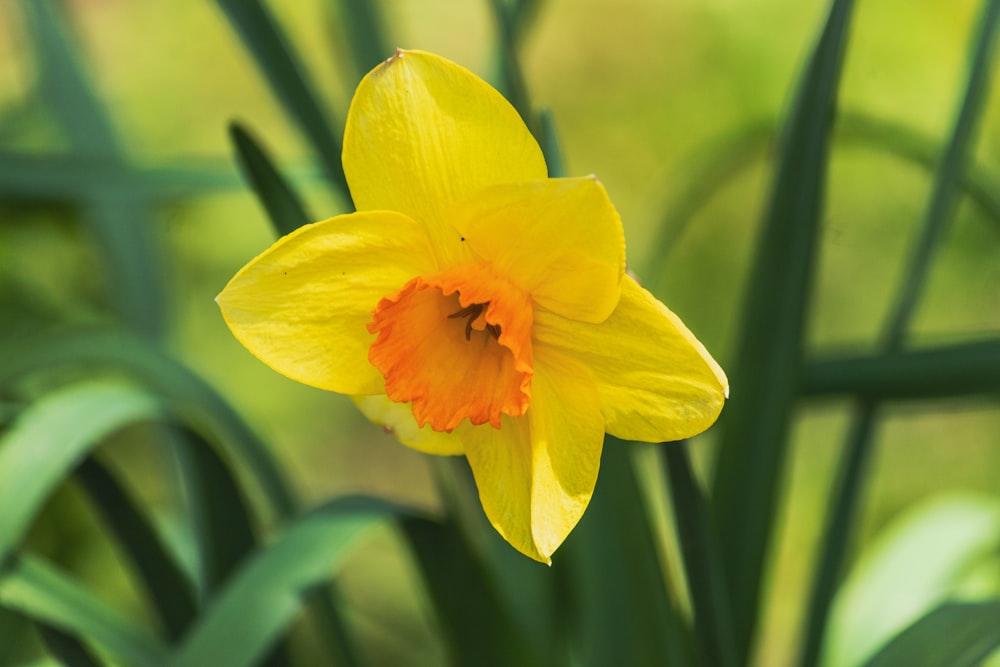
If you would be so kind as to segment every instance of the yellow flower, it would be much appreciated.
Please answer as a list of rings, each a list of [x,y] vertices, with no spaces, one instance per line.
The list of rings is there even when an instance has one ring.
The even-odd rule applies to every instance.
[[[725,374],[680,320],[626,273],[622,224],[601,183],[593,177],[549,179],[540,149],[513,108],[493,88],[462,67],[427,52],[400,51],[362,79],[349,109],[342,161],[357,212],[306,226],[284,237],[242,269],[217,298],[226,321],[236,337],[262,361],[288,377],[315,387],[351,395],[368,418],[391,428],[403,443],[430,454],[467,456],[486,515],[501,535],[522,553],[546,563],[583,514],[594,489],[605,431],[626,440],[657,441],[685,439],[706,429],[716,420],[728,391]]]

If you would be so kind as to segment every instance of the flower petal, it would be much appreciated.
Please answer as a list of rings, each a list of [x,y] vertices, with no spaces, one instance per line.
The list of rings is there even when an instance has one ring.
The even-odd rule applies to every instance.
[[[365,327],[381,297],[397,290],[412,277],[434,269],[435,264],[425,229],[412,219],[394,212],[372,211],[341,216],[303,227],[279,240],[238,272],[217,298],[226,321],[236,338],[252,353],[280,373],[305,384],[347,394],[384,393],[384,382],[380,373],[368,362],[368,348],[375,339]]]
[[[554,349],[563,351],[588,367],[596,378],[607,432],[620,438],[652,442],[678,440],[698,434],[714,423],[728,394],[728,382],[723,371],[680,320],[651,294],[627,276],[622,282],[619,305],[607,320],[597,325],[574,322],[540,309],[536,309],[534,330],[536,359]]]
[[[356,405],[369,420],[390,430],[399,441],[412,448],[428,454],[439,455],[459,455],[465,452],[459,435],[435,431],[428,426],[421,428],[417,424],[410,405],[393,401],[384,395],[352,396]]]
[[[359,210],[386,209],[401,212],[428,225],[442,267],[467,259],[468,250],[459,242],[459,234],[445,223],[444,210],[453,202],[465,198],[483,187],[504,183],[545,178],[547,173],[542,152],[513,107],[495,90],[473,73],[437,55],[416,51],[401,51],[368,74],[359,85],[349,109],[344,139],[343,163],[354,204]]]
[[[464,426],[457,431],[463,440],[467,457],[474,474],[483,508],[494,527],[511,545],[526,555],[545,563],[551,563],[551,556],[580,519],[590,500],[597,477],[604,435],[597,390],[591,375],[584,367],[558,354],[549,354],[544,360],[536,356],[531,405],[525,417],[504,417],[501,430],[486,426]]]
[[[542,180],[489,187],[454,205],[449,211],[449,219],[475,253],[532,296],[537,303],[564,317],[590,322],[601,322],[611,314],[618,302],[619,286],[625,271],[625,241],[621,221],[602,184],[593,177]]]

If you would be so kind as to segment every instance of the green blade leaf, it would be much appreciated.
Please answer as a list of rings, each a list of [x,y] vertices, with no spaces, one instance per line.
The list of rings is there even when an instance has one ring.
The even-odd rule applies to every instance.
[[[270,647],[293,618],[300,607],[300,596],[306,590],[329,579],[364,532],[395,516],[408,515],[408,511],[381,501],[357,497],[340,499],[324,505],[288,523],[284,533],[245,563],[211,602],[199,622],[184,638],[165,664],[173,666],[224,664],[234,667],[253,665]]]
[[[708,505],[694,474],[685,441],[662,444],[660,448],[670,481],[669,486],[678,537],[683,555],[686,578],[694,612],[694,633],[699,645],[701,659],[698,664],[706,665],[729,666],[738,663],[733,634],[730,604],[715,534],[712,528]]]
[[[54,657],[65,667],[102,667],[102,663],[78,640],[54,627],[43,623],[38,623],[39,634],[48,652]]]
[[[138,338],[119,334],[97,333],[37,336],[30,341],[8,346],[0,354],[0,387],[9,386],[35,374],[76,369],[92,371],[96,368],[105,371],[109,369],[125,371],[155,391],[170,411],[183,423],[230,449],[232,460],[240,461],[250,472],[274,512],[282,518],[294,514],[296,502],[282,472],[265,445],[238,414],[204,381],[185,367]]]
[[[774,525],[787,445],[788,430],[802,361],[807,307],[816,266],[815,258],[832,123],[853,1],[834,0],[825,27],[802,78],[784,133],[771,200],[755,256],[736,359],[732,374],[733,398],[726,407],[713,488],[713,508],[729,582],[738,657],[748,661],[757,624],[760,589]]]
[[[556,612],[572,620],[574,664],[580,667],[602,667],[606,665],[656,666],[692,664],[690,631],[681,617],[662,563],[649,514],[633,466],[633,458],[640,443],[628,443],[607,435],[601,461],[601,471],[594,494],[585,514],[555,557],[553,568],[566,567],[569,580]]]
[[[926,615],[888,643],[873,659],[866,663],[866,667],[896,667],[902,665],[910,667],[974,667],[1000,647],[1000,601],[977,603],[953,603],[945,604]]]
[[[236,150],[237,159],[245,175],[258,198],[265,207],[272,225],[280,236],[287,234],[304,225],[314,221],[305,208],[297,194],[274,165],[267,152],[241,124],[234,122],[229,125],[229,134]]]
[[[358,81],[373,68],[391,55],[390,46],[385,38],[384,22],[379,10],[379,4],[370,0],[339,0],[338,4],[344,27],[343,34],[350,48],[351,58],[355,67],[356,77]]]
[[[990,0],[985,4],[973,46],[970,71],[962,100],[947,147],[937,171],[924,222],[905,270],[902,285],[885,327],[882,344],[887,352],[895,352],[903,346],[909,325],[928,277],[932,260],[940,245],[958,202],[959,189],[972,151],[973,138],[986,102],[1000,20],[1000,0]],[[802,645],[802,664],[808,667],[818,661],[826,628],[830,605],[843,570],[852,527],[855,523],[869,460],[874,449],[871,442],[877,420],[878,404],[869,397],[860,402],[851,427],[834,487],[833,497],[816,568]]]
[[[484,667],[504,667],[509,665],[538,666],[544,664],[533,654],[516,627],[496,586],[497,580],[463,537],[457,525],[451,519],[442,523],[420,518],[407,518],[400,524],[413,552],[426,584],[426,591],[433,603],[454,665],[480,665]]]
[[[138,574],[152,607],[157,613],[169,639],[177,639],[197,614],[197,606],[191,582],[157,532],[145,512],[112,472],[92,456],[85,459],[76,470],[75,475],[98,510]]]
[[[243,189],[243,183],[230,164],[168,164],[141,167],[121,164],[118,159],[77,155],[40,155],[0,151],[0,198],[16,200],[23,199],[38,201],[84,201],[96,190],[125,190],[134,192],[139,199],[155,199],[166,200],[200,194]],[[308,174],[298,174],[300,180],[308,179]]]
[[[150,231],[152,223],[145,209],[145,204],[127,191],[106,188],[92,191],[84,201],[84,220],[104,255],[111,295],[123,320],[138,332],[155,338],[162,330],[162,286],[158,272],[150,268],[158,264]],[[105,116],[100,102],[91,90],[84,70],[79,66],[84,60],[75,50],[66,22],[65,9],[61,3],[23,2],[23,6],[41,70],[40,84],[43,96],[75,151],[88,156],[98,156],[125,164],[110,119]]]
[[[0,570],[0,606],[17,611],[39,622],[54,626],[94,644],[115,657],[121,664],[139,667],[161,667],[168,655],[165,646],[146,629],[110,608],[72,580],[38,559],[22,555],[8,561]]]
[[[0,562],[16,548],[27,529],[47,498],[89,450],[126,425],[160,416],[162,412],[161,404],[147,393],[129,385],[107,382],[89,382],[75,385],[51,393],[26,409],[0,440],[0,507],[5,508],[0,514]]]
[[[216,0],[261,69],[273,92],[310,142],[315,153],[334,185],[349,202],[350,196],[340,160],[342,151],[341,139],[331,128],[298,57],[267,8],[261,0]]]
[[[803,396],[820,397],[835,395],[853,395],[882,401],[917,400],[948,398],[1000,393],[1000,340],[990,340],[909,351],[876,353],[868,355],[821,358],[808,362],[803,369],[800,392]]]

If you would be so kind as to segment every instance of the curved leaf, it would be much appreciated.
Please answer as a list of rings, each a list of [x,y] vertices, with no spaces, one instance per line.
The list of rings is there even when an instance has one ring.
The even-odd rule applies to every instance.
[[[344,560],[362,533],[390,518],[411,515],[408,511],[385,502],[367,498],[352,497],[332,501],[288,523],[285,532],[275,541],[252,556],[210,603],[200,621],[183,639],[166,664],[173,667],[221,664],[231,667],[252,666],[267,651],[299,609],[301,595],[308,589],[327,581]]]
[[[1000,601],[979,603],[952,603],[942,605],[919,620],[887,644],[865,667],[896,667],[902,665],[910,667],[976,667],[1000,646]]]
[[[51,393],[26,409],[0,440],[0,538],[0,562],[17,547],[25,532],[49,495],[63,480],[89,450],[126,425],[162,415],[161,404],[147,393],[126,384],[105,382],[89,382],[70,386]]]
[[[73,634],[104,649],[123,664],[138,667],[161,667],[168,653],[163,644],[146,629],[114,611],[72,580],[37,558],[22,556],[11,560],[0,571],[0,606],[15,610],[35,620]]]

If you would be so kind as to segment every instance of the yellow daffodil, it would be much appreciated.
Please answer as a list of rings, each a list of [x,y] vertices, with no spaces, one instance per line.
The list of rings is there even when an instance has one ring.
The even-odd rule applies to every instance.
[[[430,454],[467,456],[486,515],[499,533],[520,552],[545,563],[582,516],[595,486],[605,432],[634,441],[670,441],[694,436],[715,422],[728,391],[725,374],[679,319],[626,273],[622,223],[602,184],[595,177],[550,179],[539,147],[514,109],[489,85],[462,67],[430,53],[400,51],[363,78],[351,103],[344,140],[343,165],[357,212],[314,223],[285,236],[239,271],[217,298],[227,323],[241,343],[273,369],[300,382],[353,396],[367,417],[392,429],[403,443]]]

